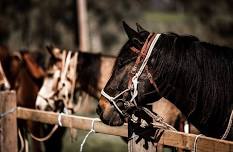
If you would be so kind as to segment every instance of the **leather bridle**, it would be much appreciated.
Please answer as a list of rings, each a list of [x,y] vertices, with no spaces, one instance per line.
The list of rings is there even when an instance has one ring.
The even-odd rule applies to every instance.
[[[137,107],[137,104],[135,98],[137,97],[138,93],[138,79],[144,70],[145,68],[145,71],[150,82],[154,87],[157,92],[159,92],[158,88],[156,84],[152,78],[152,76],[149,71],[147,64],[148,61],[150,57],[154,47],[159,38],[161,34],[157,34],[151,33],[147,38],[141,50],[139,51],[137,48],[133,47],[129,48],[133,51],[139,54],[134,65],[131,70],[128,83],[128,88],[121,92],[117,95],[114,97],[111,96],[104,91],[104,88],[101,92],[101,95],[105,97],[117,110],[123,117],[130,117],[130,115],[126,112],[130,109],[134,107]],[[130,93],[131,95],[131,99],[127,101],[124,102],[124,105],[125,109],[123,110],[121,110],[117,104],[118,101],[120,96],[124,95],[126,93]]]

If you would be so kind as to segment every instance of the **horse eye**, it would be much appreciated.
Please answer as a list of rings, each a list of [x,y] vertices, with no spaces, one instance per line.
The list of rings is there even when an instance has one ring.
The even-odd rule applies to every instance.
[[[53,77],[54,73],[47,73],[48,78],[49,77]]]
[[[139,40],[135,38],[132,39],[133,46],[134,46],[139,49],[142,47],[143,44],[144,43]]]
[[[68,93],[68,97],[70,100],[71,96],[71,93]]]
[[[143,44],[143,42],[142,42],[138,39],[137,38],[133,38],[132,41],[133,43],[138,44]]]

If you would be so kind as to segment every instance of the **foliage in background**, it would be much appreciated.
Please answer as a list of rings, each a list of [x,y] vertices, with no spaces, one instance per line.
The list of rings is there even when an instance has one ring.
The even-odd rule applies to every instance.
[[[38,48],[42,48],[48,43],[52,43],[58,46],[68,48],[76,48],[78,44],[77,36],[78,32],[77,31],[76,0],[70,0],[64,1],[60,0],[52,1],[28,0],[0,0],[0,44],[8,44],[11,48],[16,49],[20,47]],[[116,25],[112,28],[116,28],[121,20],[129,18],[135,18],[136,15],[141,6],[140,2],[131,0],[125,1],[126,0],[112,1],[104,0],[98,1],[88,0],[88,13],[93,14],[94,20],[89,19],[90,24],[96,21],[95,25],[97,25],[104,43],[102,44],[107,46],[111,45],[117,41],[116,33],[111,32],[109,29],[108,31],[109,25]],[[108,32],[103,32],[106,30]]]
[[[179,3],[183,6],[183,10],[186,12],[196,16],[202,25],[208,28],[211,32],[215,33],[226,41],[228,41],[227,43],[232,46],[233,40],[233,12],[233,1],[231,0],[204,0],[206,1],[200,0],[195,0],[191,1],[183,0],[178,0]]]

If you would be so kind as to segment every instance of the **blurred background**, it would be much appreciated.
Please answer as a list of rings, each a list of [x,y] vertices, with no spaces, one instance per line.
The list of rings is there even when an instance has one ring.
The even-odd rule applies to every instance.
[[[112,55],[116,56],[119,52],[120,48],[127,39],[122,27],[122,20],[126,21],[131,26],[136,28],[135,24],[136,22],[140,24],[149,31],[157,33],[164,32],[174,32],[180,34],[189,34],[197,36],[201,40],[221,45],[225,45],[233,47],[233,1],[231,0],[179,0],[100,0],[52,0],[48,1],[34,0],[0,0],[0,46],[8,47],[12,51],[17,51],[20,49],[25,48],[31,51],[38,51],[46,55],[45,46],[49,43],[63,49],[78,49],[89,52],[100,52],[104,54]],[[103,135],[92,135],[88,140],[85,151],[90,151],[99,150],[99,147],[105,147],[99,151],[127,151],[127,145],[119,138]],[[80,143],[86,132],[80,132],[77,142],[71,143],[67,134],[64,140],[65,145],[62,151],[69,152],[78,151]]]
[[[85,21],[84,26],[84,30],[88,44],[83,49],[90,52],[101,52],[108,54],[117,55],[119,50],[126,38],[122,26],[122,20],[126,21],[130,25],[135,27],[136,21],[149,31],[158,32],[175,32],[181,34],[191,34],[197,36],[202,40],[223,45],[233,46],[233,0],[191,0],[120,0],[116,1],[104,0],[81,0],[85,3],[80,5],[78,0],[55,0],[51,1],[29,0],[0,0],[0,44],[8,46],[12,50],[16,50],[20,48],[27,48],[32,51],[35,50],[44,50],[46,44],[51,43],[61,48],[72,49],[80,48],[80,22]],[[84,20],[80,18],[80,8],[84,10]]]

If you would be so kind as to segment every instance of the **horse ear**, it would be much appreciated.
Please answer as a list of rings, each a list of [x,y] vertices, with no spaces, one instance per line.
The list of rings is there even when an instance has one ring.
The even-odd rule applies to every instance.
[[[47,50],[53,59],[54,58],[59,58],[61,53],[61,50],[60,49],[55,47],[51,45],[47,45],[49,46],[46,46]]]
[[[54,56],[53,53],[53,48],[55,48],[51,45],[46,45],[46,48],[49,53],[52,57]]]
[[[135,30],[130,27],[128,26],[130,25],[125,24],[127,23],[123,21],[122,24],[123,22],[123,27],[129,39],[131,39],[135,37],[139,37],[139,35]]]
[[[22,59],[26,64],[28,70],[34,78],[39,79],[43,78],[45,74],[44,69],[43,71],[42,67],[39,66],[33,58],[31,54],[30,54],[28,50],[27,52],[23,51],[25,52],[20,52]]]
[[[142,32],[146,31],[140,24],[136,23],[137,29],[138,32]]]

